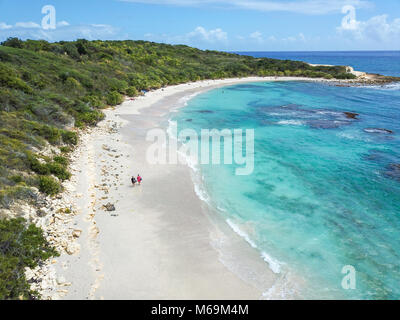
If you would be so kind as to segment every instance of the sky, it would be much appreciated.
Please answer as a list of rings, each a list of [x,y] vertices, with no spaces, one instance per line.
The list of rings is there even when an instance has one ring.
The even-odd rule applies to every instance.
[[[24,39],[43,39],[49,41],[73,40],[83,38],[90,40],[144,40],[174,44],[184,44],[203,49],[234,51],[329,51],[368,50],[400,50],[400,0],[79,0],[0,0],[0,42],[12,36]]]

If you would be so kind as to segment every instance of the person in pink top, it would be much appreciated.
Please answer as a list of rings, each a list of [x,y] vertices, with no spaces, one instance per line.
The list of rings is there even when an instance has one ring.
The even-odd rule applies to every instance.
[[[141,178],[140,173],[137,177],[138,184],[141,185],[142,180],[142,176]]]

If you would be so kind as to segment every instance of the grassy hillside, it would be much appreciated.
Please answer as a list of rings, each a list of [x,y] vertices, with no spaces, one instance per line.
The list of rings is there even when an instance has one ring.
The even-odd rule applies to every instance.
[[[142,90],[154,89],[169,85],[204,79],[214,79],[255,75],[299,76],[350,79],[345,67],[313,67],[301,62],[260,59],[213,51],[203,51],[185,46],[175,46],[139,41],[85,41],[50,43],[43,41],[22,41],[13,37],[0,45],[0,208],[9,208],[16,198],[36,202],[32,187],[36,187],[45,194],[54,195],[61,191],[61,182],[70,178],[67,155],[78,142],[76,128],[94,125],[103,118],[102,108],[121,103],[124,95],[135,96]],[[0,215],[0,299],[29,299],[38,297],[37,293],[31,291],[24,275],[24,267],[36,267],[40,262],[58,254],[47,243],[40,229],[32,225],[28,227],[23,219],[4,220]],[[51,146],[54,150],[45,156],[39,151],[46,150]]]

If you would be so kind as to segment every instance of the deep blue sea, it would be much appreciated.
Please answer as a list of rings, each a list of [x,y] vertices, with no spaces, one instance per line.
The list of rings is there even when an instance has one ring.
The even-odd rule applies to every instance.
[[[354,70],[391,76],[400,76],[400,51],[361,51],[339,52],[317,52],[312,52],[234,52],[239,54],[252,56],[257,58],[261,57],[265,57],[277,59],[302,61],[314,64],[326,64],[351,66],[356,69]]]
[[[338,87],[322,83],[300,82],[262,82],[234,85],[209,91],[191,99],[187,106],[174,115],[173,120],[178,121],[178,129],[190,128],[199,131],[203,129],[255,129],[255,166],[253,174],[246,176],[235,176],[236,165],[201,165],[199,172],[202,178],[202,189],[209,203],[234,229],[256,247],[274,272],[294,283],[285,285],[281,297],[286,298],[293,294],[298,297],[316,299],[400,299],[400,165],[400,128],[400,86],[395,84],[384,87]],[[274,53],[263,53],[262,56],[296,59],[314,63],[350,65],[363,71],[400,75],[399,53],[376,53]],[[354,266],[356,273],[356,289],[345,290],[342,286],[343,266]],[[358,119],[350,119],[344,112],[359,113]]]

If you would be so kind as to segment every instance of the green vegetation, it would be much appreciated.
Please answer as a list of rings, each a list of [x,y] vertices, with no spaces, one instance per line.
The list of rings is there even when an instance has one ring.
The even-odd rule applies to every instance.
[[[58,253],[51,247],[47,243],[40,229],[33,225],[26,226],[25,219],[14,219],[12,220],[0,220],[0,300],[11,299],[30,299],[39,298],[38,293],[31,291],[30,286],[24,274],[26,267],[35,268],[41,262],[53,256],[58,256]]]
[[[58,193],[61,189],[61,187],[58,181],[53,178],[49,176],[40,176],[39,179],[39,190],[44,193],[50,195],[54,195]]]

